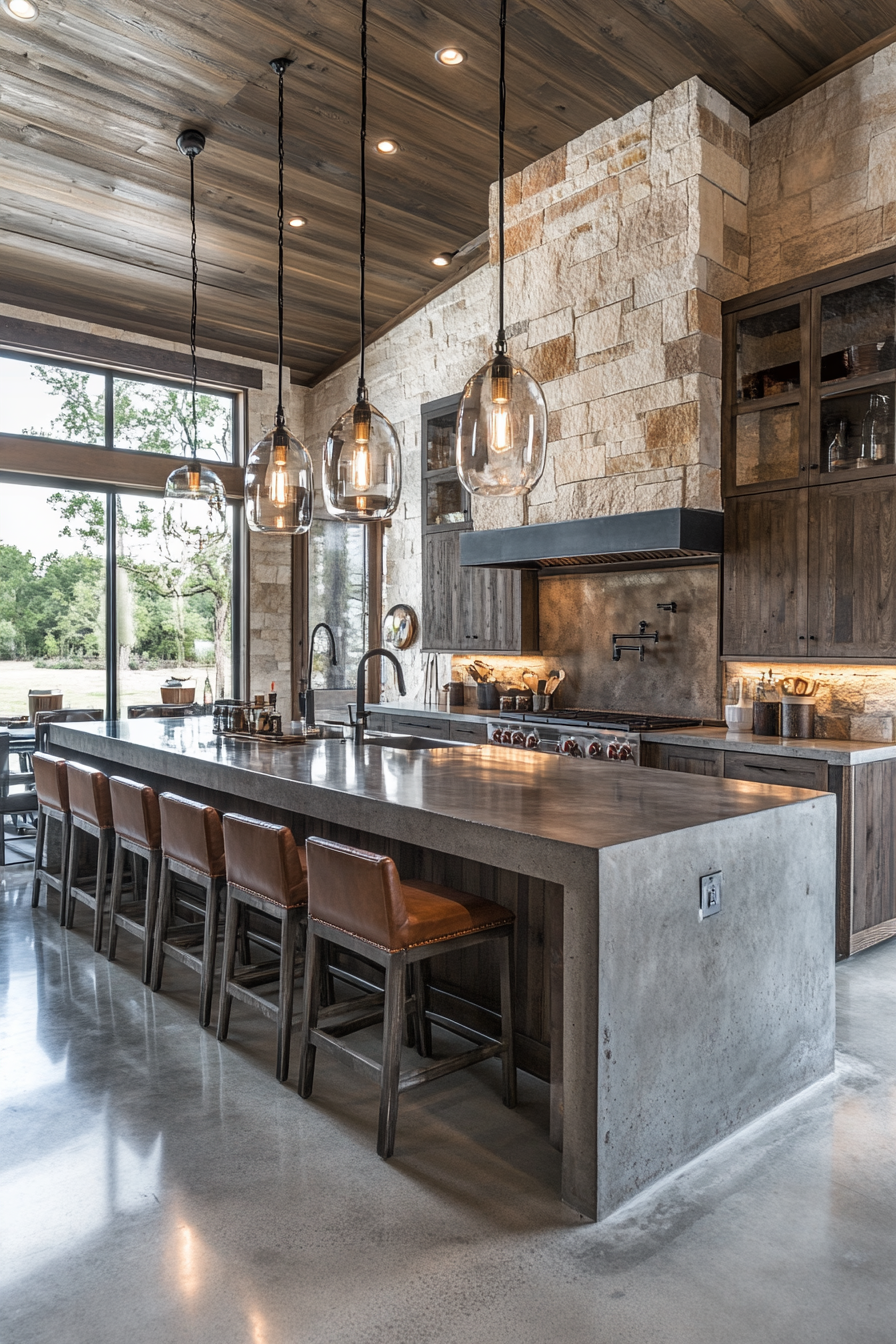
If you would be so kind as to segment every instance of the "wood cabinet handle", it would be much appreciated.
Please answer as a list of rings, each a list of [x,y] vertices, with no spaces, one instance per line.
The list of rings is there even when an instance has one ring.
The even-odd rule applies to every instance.
[[[798,638],[799,641],[803,641],[805,640],[805,636],[804,635],[800,635]]]

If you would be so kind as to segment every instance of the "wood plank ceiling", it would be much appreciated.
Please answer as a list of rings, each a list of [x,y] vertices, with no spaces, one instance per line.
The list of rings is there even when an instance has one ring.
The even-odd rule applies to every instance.
[[[287,210],[308,218],[304,230],[287,230],[285,352],[295,380],[306,383],[336,362],[357,342],[358,42],[359,0],[152,0],[39,0],[39,18],[24,25],[0,10],[0,300],[170,339],[184,340],[189,314],[188,165],[174,147],[179,130],[195,124],[208,134],[207,149],[197,162],[201,345],[246,357],[275,358],[276,210],[276,78],[267,66],[272,57],[288,53],[296,62],[286,75]],[[698,73],[753,117],[893,25],[893,0],[510,0],[507,171],[517,171],[585,130]],[[368,175],[368,330],[388,322],[445,278],[430,262],[434,254],[460,248],[486,228],[488,189],[496,174],[496,0],[371,0],[370,23],[370,138],[395,137],[402,149],[391,159],[371,153]],[[438,66],[432,54],[447,43],[463,47],[469,59],[456,69]]]

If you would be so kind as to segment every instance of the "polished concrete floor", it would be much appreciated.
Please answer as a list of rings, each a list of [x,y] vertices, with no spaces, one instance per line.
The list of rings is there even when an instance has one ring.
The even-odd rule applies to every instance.
[[[91,952],[84,907],[67,935],[43,906],[32,912],[23,868],[0,869],[0,1136],[0,1341],[11,1344],[519,1344],[889,1344],[896,1342],[896,939],[838,968],[840,1050],[837,1077],[726,1144],[600,1226],[585,1224],[558,1203],[559,1157],[548,1145],[546,1089],[522,1074],[518,1111],[503,1109],[493,1060],[402,1098],[395,1158],[386,1165],[375,1156],[376,1091],[331,1060],[319,1059],[314,1099],[306,1103],[274,1079],[271,1024],[236,1004],[228,1044],[196,1025],[196,977],[175,967],[164,994],[153,995],[140,984],[136,941],[122,934],[115,966]]]

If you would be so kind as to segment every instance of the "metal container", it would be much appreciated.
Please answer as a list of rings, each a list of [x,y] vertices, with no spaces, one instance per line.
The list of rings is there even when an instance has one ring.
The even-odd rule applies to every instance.
[[[489,710],[497,710],[499,706],[497,688],[495,682],[479,682],[477,685],[477,707]]]
[[[553,706],[553,699],[552,695],[540,694],[535,694],[533,697],[533,712],[540,713],[550,711]]]
[[[532,712],[533,706],[533,696],[531,692],[520,693],[515,695],[515,708],[517,712],[524,713]]]
[[[785,698],[781,703],[781,737],[792,739],[812,739],[814,735],[815,711],[815,701],[807,699],[798,700]]]
[[[764,700],[756,699],[753,704],[753,734],[761,736],[781,736],[781,702],[777,700]]]

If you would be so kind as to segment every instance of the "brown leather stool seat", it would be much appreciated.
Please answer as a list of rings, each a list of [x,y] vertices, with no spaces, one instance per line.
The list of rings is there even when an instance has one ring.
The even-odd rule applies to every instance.
[[[67,927],[72,929],[76,901],[84,904],[94,911],[93,948],[99,952],[102,942],[105,904],[110,852],[114,838],[113,822],[108,778],[102,771],[74,762],[68,762],[67,773],[72,826],[67,887]],[[82,874],[81,842],[84,835],[91,835],[98,841],[96,869]]]
[[[306,843],[309,902],[299,1093],[304,1097],[311,1095],[316,1047],[347,1058],[380,1082],[380,1103],[377,1152],[385,1159],[393,1153],[399,1092],[493,1056],[502,1057],[504,1105],[516,1105],[510,954],[515,914],[491,901],[424,881],[402,881],[392,859],[316,837]],[[427,1008],[423,964],[434,955],[492,940],[496,941],[500,971],[501,1035],[494,1037],[444,1017]],[[319,1005],[326,942],[362,955],[386,968],[385,992],[378,1015],[371,1015],[371,996],[321,1009]],[[401,1072],[401,1051],[405,1011],[413,1010],[419,1054],[431,1055],[431,1023],[474,1042],[475,1048],[427,1066]],[[381,1065],[342,1043],[341,1036],[379,1020],[383,1020],[383,1056]],[[406,969],[413,971],[414,995],[406,1001]],[[325,1022],[338,1017],[331,1032]]]
[[[226,921],[217,1038],[224,1041],[228,1034],[232,1000],[236,998],[275,1020],[277,1028],[276,1076],[281,1082],[288,1077],[298,936],[307,903],[307,881],[304,856],[288,828],[230,813],[224,815],[223,828],[227,876]],[[279,958],[236,972],[235,963],[241,907],[255,909],[281,924]],[[277,981],[279,985],[276,1003],[257,992],[257,987]]]
[[[210,1021],[218,934],[220,893],[225,884],[225,855],[220,816],[214,808],[166,792],[159,795],[162,858],[160,887],[153,947],[151,985],[153,990],[160,990],[165,956],[172,957],[200,974],[199,1022],[204,1028]],[[198,905],[192,908],[198,920],[177,924],[173,880],[175,874],[197,885],[203,894]]]
[[[151,973],[153,937],[158,900],[162,858],[160,810],[158,796],[154,789],[123,777],[111,776],[109,782],[113,822],[116,836],[110,904],[110,930],[107,956],[110,961],[115,960],[118,931],[121,927],[143,941],[142,978],[144,985],[149,983]],[[137,876],[135,858],[143,859],[147,865],[144,899],[137,899]],[[130,887],[131,900],[123,905],[125,855],[129,855],[132,877]]]
[[[32,907],[39,905],[41,884],[60,892],[59,921],[63,926],[66,920],[68,860],[71,838],[71,818],[66,760],[45,752],[34,752],[32,766],[38,803],[32,893]],[[43,864],[48,835],[48,823],[51,819],[61,824],[61,853],[59,870],[55,872]]]

